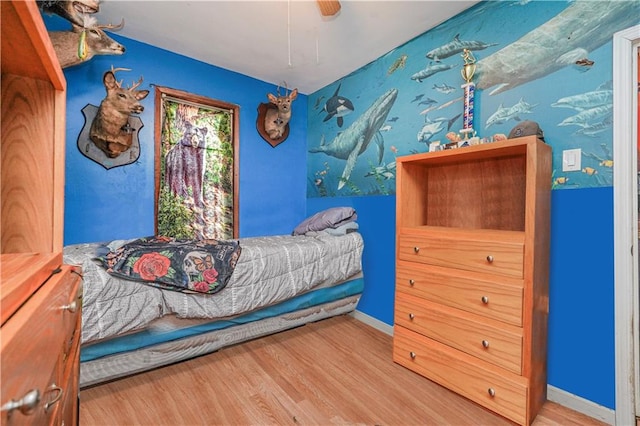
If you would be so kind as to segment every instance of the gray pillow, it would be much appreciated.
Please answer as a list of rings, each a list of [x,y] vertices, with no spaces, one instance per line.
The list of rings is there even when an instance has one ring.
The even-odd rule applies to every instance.
[[[327,228],[321,231],[310,231],[305,234],[307,236],[325,235],[340,236],[345,235],[349,233],[358,231],[359,227],[358,222],[353,221],[342,224],[335,228]]]
[[[350,207],[334,207],[319,212],[309,217],[300,223],[293,231],[292,235],[303,235],[310,231],[321,231],[328,228],[336,228],[346,223],[354,221],[357,219],[357,215],[354,209]]]

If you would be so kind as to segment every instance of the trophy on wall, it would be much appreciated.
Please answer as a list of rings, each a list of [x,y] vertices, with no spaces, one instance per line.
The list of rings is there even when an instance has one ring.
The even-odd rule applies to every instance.
[[[474,109],[474,102],[475,84],[471,81],[476,69],[476,60],[472,53],[469,49],[464,49],[462,55],[464,62],[463,68],[461,70],[461,76],[467,82],[460,87],[464,89],[464,103],[463,128],[460,132],[464,135],[463,139],[468,139],[471,137],[475,136],[475,130],[473,129]]]

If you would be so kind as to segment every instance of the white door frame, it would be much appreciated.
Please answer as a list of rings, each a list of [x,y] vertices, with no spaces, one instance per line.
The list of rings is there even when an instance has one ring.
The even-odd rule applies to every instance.
[[[640,25],[613,34],[613,106],[614,212],[615,330],[615,378],[616,386],[615,407],[616,425],[635,425],[636,402],[639,388],[638,377],[638,312],[638,274],[637,177],[637,147],[636,149],[638,108],[637,101],[637,76],[638,70],[637,50],[640,43]]]

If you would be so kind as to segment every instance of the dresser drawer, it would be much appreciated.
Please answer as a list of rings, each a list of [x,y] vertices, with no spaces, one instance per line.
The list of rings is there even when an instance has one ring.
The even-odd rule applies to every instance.
[[[394,334],[393,360],[397,363],[463,396],[491,410],[520,424],[526,424],[527,412],[528,382],[526,378],[513,374],[508,373],[488,363],[482,361],[400,326],[395,326]]]
[[[460,230],[449,230],[445,232],[438,228],[433,230],[428,227],[416,229],[413,233],[406,232],[411,228],[403,229],[398,238],[398,258],[402,260],[470,271],[481,272],[510,277],[523,278],[524,245],[524,233],[512,231]]]
[[[503,321],[518,326],[522,326],[523,284],[522,280],[503,277],[494,281],[479,278],[478,274],[471,273],[459,270],[447,269],[409,262],[398,261],[396,269],[396,291],[423,298],[435,302],[493,319]]]
[[[522,368],[522,329],[493,321],[489,321],[471,314],[467,314],[455,309],[444,307],[422,299],[400,293],[396,295],[395,306],[395,324],[402,326],[498,366],[509,370],[517,374],[521,374]]]
[[[73,338],[70,350],[64,357],[63,369],[64,373],[60,381],[60,386],[65,390],[64,395],[64,400],[57,406],[57,424],[62,425],[78,425],[79,419],[78,420],[79,372],[80,340],[80,328],[78,328]]]
[[[63,305],[65,308],[62,316],[64,333],[66,337],[63,349],[63,360],[65,361],[70,356],[70,352],[74,343],[81,331],[81,317],[83,292],[82,279],[80,273],[73,267],[66,265],[62,266],[63,271],[60,277],[60,285],[67,297]]]
[[[13,400],[18,401],[28,394],[39,394],[39,401],[30,414],[24,414],[17,408],[10,412],[2,411],[2,425],[36,425],[55,424],[59,407],[66,398],[66,390],[63,384],[65,373],[65,363],[75,359],[71,339],[79,320],[79,312],[71,313],[68,309],[69,302],[75,298],[79,282],[77,275],[71,273],[70,267],[64,265],[60,272],[53,275],[37,290],[15,314],[4,323],[0,331],[2,362],[1,369],[2,388],[0,404],[4,406]]]

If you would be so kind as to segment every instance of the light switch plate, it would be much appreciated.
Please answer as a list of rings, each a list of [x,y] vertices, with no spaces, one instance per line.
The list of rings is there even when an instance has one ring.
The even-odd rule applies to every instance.
[[[562,169],[564,172],[571,171],[581,171],[581,149],[579,148],[577,149],[563,150]]]

